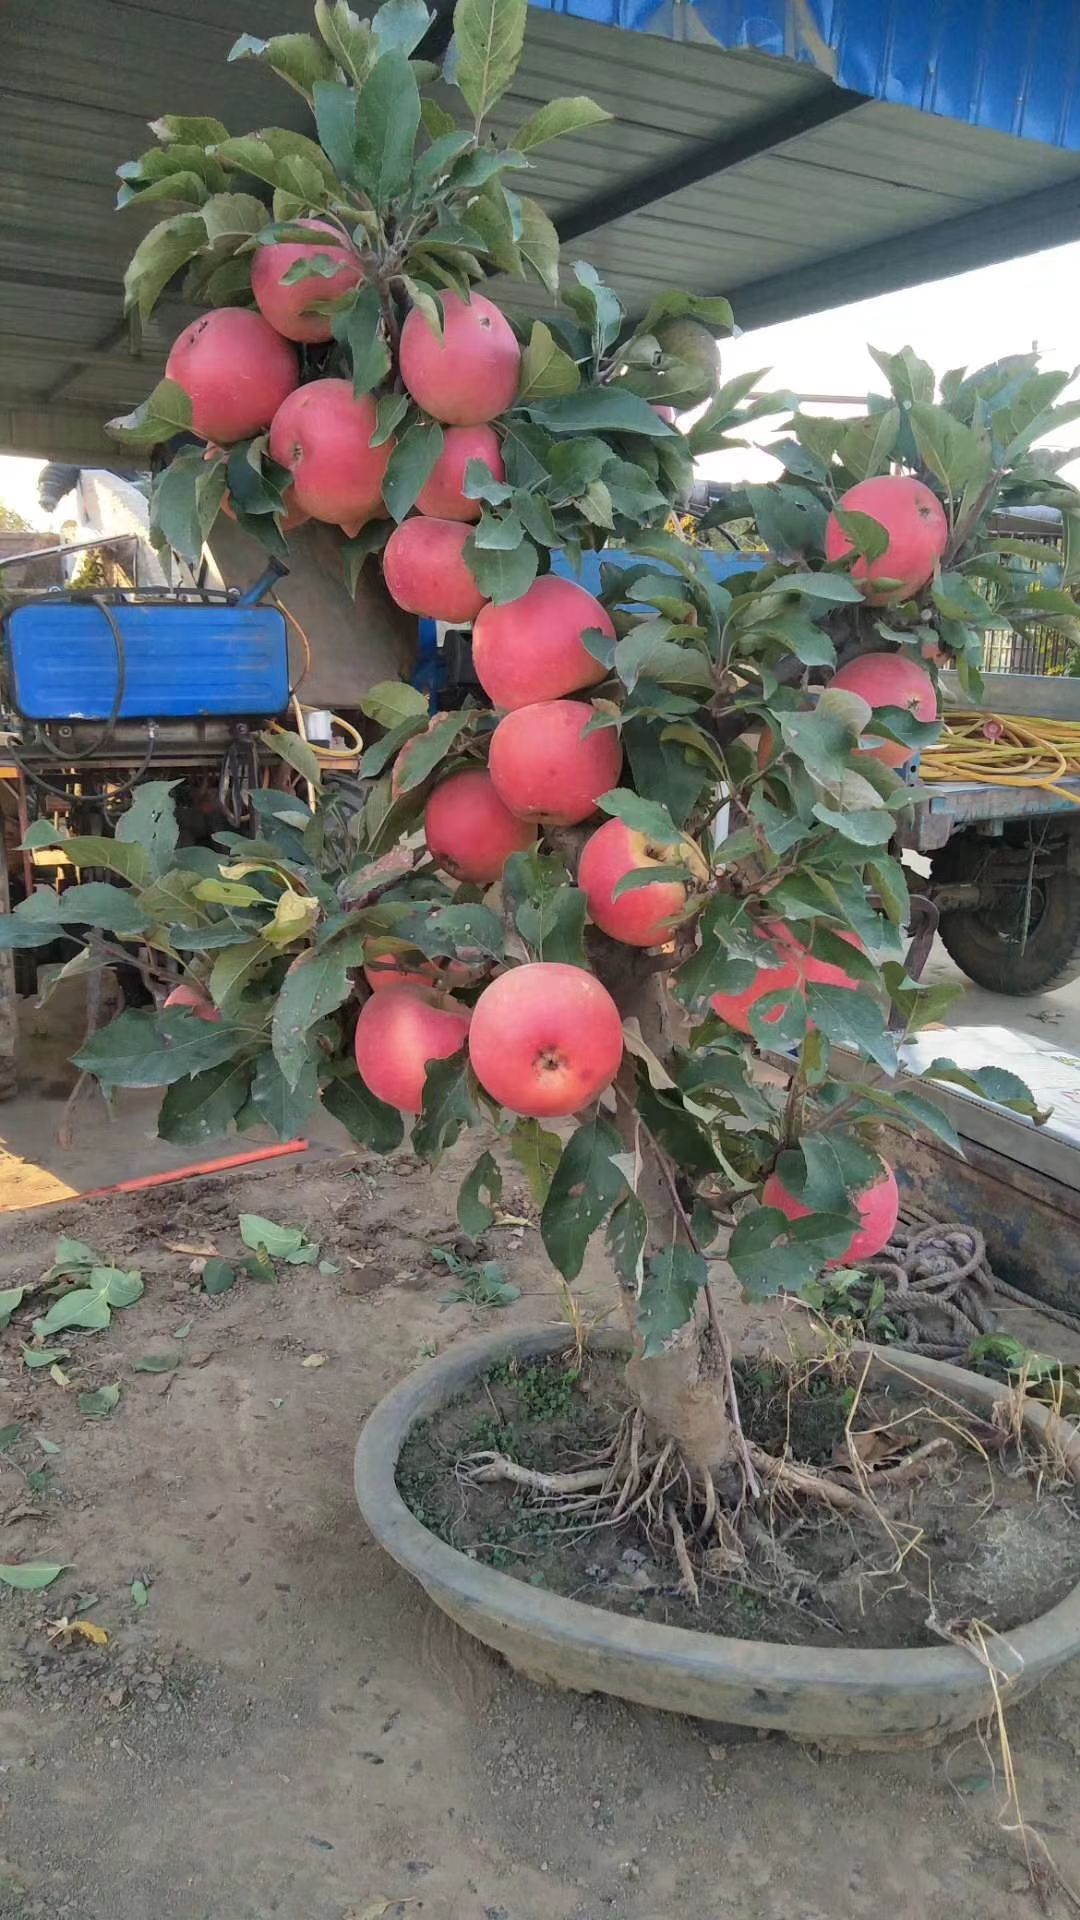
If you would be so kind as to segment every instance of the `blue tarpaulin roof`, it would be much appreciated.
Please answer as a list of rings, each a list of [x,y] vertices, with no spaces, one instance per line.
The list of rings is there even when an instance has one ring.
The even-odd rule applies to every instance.
[[[1080,5],[1071,0],[837,0],[649,0],[531,0],[534,5],[604,25],[690,43],[709,43],[728,50],[748,50],[810,66],[839,86],[867,96],[1018,137],[1080,152]]]
[[[566,270],[589,258],[636,313],[672,285],[729,296],[745,329],[1080,238],[1080,0],[532,0],[524,59],[492,125],[505,138],[541,103],[563,93],[589,92],[613,115],[612,122],[534,150],[528,187],[561,229]],[[311,0],[50,0],[48,58],[42,56],[40,0],[8,0],[0,8],[4,132],[0,168],[0,449],[71,461],[116,459],[100,421],[137,404],[162,368],[166,345],[188,316],[166,301],[133,358],[119,294],[123,265],[157,208],[115,212],[116,166],[148,145],[146,123],[166,111],[218,115],[236,132],[267,124],[311,126],[305,103],[254,61],[226,64],[230,45],[245,26],[267,36],[311,26]],[[430,52],[449,41],[452,0],[436,0]],[[528,311],[548,304],[543,288],[512,282],[507,295]]]

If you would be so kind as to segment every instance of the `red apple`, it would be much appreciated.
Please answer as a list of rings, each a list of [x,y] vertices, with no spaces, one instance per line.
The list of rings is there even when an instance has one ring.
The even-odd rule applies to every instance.
[[[622,751],[617,732],[609,727],[587,734],[585,730],[598,714],[592,706],[575,700],[552,700],[514,709],[499,722],[490,740],[489,769],[496,794],[515,816],[552,825],[573,825],[589,817],[596,809],[598,799],[617,785],[622,765]]]
[[[865,653],[857,656],[840,668],[829,683],[829,687],[856,693],[874,707],[893,707],[909,711],[921,722],[933,722],[938,716],[938,703],[935,685],[929,672],[916,661],[901,653]],[[888,766],[899,767],[911,759],[913,750],[897,742],[881,739],[865,749],[869,756]]]
[[[470,1010],[431,991],[403,984],[373,994],[360,1010],[355,1031],[355,1059],[360,1076],[372,1094],[389,1105],[417,1114],[422,1109],[425,1078],[429,1063],[453,1056],[465,1043],[471,1019]]]
[[[531,825],[510,813],[496,793],[489,774],[483,769],[469,769],[453,774],[439,784],[429,798],[425,812],[425,836],[428,849],[437,865],[458,879],[483,885],[499,879],[509,855],[535,845],[535,832]]]
[[[656,947],[671,937],[670,919],[684,911],[688,886],[676,880],[660,880],[614,897],[615,885],[629,873],[655,867],[683,864],[698,881],[708,879],[708,868],[695,844],[684,836],[671,845],[651,841],[642,833],[631,830],[621,819],[611,819],[593,833],[582,851],[578,871],[578,884],[586,893],[589,916],[610,937],[632,946]]]
[[[472,639],[473,663],[477,677],[494,706],[510,710],[559,698],[601,682],[608,671],[583,645],[582,634],[594,628],[613,639],[616,630],[604,606],[579,584],[549,574],[537,579],[519,599],[500,605],[490,603],[482,607],[474,622]]]
[[[889,605],[908,599],[927,584],[948,543],[950,528],[944,508],[930,488],[911,475],[887,475],[867,479],[850,488],[839,500],[839,509],[866,515],[884,527],[889,535],[887,549],[872,562],[861,556],[852,564],[851,577],[864,588],[864,597],[870,605]],[[831,563],[852,553],[853,543],[834,513],[829,515],[825,536],[825,555]],[[895,582],[894,587],[879,583]]]
[[[882,1165],[881,1176],[855,1198],[860,1223],[844,1253],[828,1263],[830,1267],[859,1263],[870,1259],[881,1252],[891,1238],[899,1214],[899,1195],[894,1171]],[[813,1210],[786,1189],[777,1174],[773,1172],[765,1183],[762,1194],[762,1205],[779,1209],[791,1221],[807,1217]]]
[[[498,976],[481,995],[474,1012],[469,1041],[470,1056],[476,1076],[490,1096],[514,1113],[539,1118],[569,1117],[594,1100],[614,1079],[622,1059],[623,1039],[620,1015],[611,995],[593,975],[580,968],[556,962],[535,962],[516,967]]]
[[[204,990],[190,983],[181,983],[170,991],[163,1004],[163,1012],[178,1008],[190,1008],[196,1017],[208,1023],[220,1023],[221,1013]]]

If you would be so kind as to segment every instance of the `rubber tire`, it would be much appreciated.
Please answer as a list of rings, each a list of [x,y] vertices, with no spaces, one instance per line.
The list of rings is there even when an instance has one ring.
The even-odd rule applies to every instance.
[[[1044,913],[1030,932],[1024,949],[999,937],[978,912],[960,909],[942,912],[939,927],[940,939],[954,962],[974,984],[997,994],[1020,997],[1052,992],[1065,987],[1080,975],[1080,875],[1062,867],[1040,883],[1045,897]],[[944,882],[964,879],[962,837],[933,859],[932,878]]]

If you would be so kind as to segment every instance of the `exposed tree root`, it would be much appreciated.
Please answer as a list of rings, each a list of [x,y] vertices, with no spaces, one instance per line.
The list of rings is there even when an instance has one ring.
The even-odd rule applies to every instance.
[[[670,1501],[665,1504],[664,1517],[672,1542],[681,1577],[680,1584],[683,1591],[696,1605],[700,1605],[700,1592],[688,1551],[684,1531],[673,1505]]]
[[[894,1490],[920,1478],[944,1457],[955,1454],[955,1445],[949,1437],[943,1435],[932,1439],[905,1455],[903,1459],[888,1467],[880,1467],[869,1472],[860,1464],[859,1479],[874,1490],[884,1487]]]
[[[544,1496],[575,1495],[604,1488],[611,1469],[598,1468],[572,1472],[550,1473],[527,1468],[498,1452],[481,1452],[469,1457],[467,1478],[476,1483],[506,1481]]]
[[[710,1473],[689,1466],[670,1439],[658,1447],[650,1439],[641,1409],[628,1409],[608,1447],[584,1467],[554,1473],[526,1467],[497,1451],[481,1451],[459,1462],[457,1473],[465,1483],[480,1484],[502,1481],[521,1489],[574,1535],[616,1526],[636,1518],[651,1538],[661,1539],[674,1554],[684,1594],[699,1605],[702,1573],[726,1578],[746,1567],[748,1552],[774,1577],[793,1583],[798,1571],[754,1510],[783,1498],[793,1503],[811,1501],[840,1514],[876,1519],[873,1501],[848,1483],[746,1444],[757,1497],[744,1479],[733,1493]],[[921,1472],[942,1443],[933,1441],[897,1468],[869,1476],[869,1481],[896,1484]]]
[[[857,1513],[872,1521],[876,1516],[872,1502],[853,1489],[809,1468],[779,1459],[752,1445],[750,1450],[755,1464],[762,1477],[775,1491],[802,1495],[844,1513]]]

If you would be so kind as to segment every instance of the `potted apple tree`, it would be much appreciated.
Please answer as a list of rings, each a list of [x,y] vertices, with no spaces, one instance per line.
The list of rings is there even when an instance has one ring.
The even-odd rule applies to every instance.
[[[443,73],[425,60],[422,0],[389,0],[366,22],[341,0],[316,0],[314,34],[239,40],[230,57],[263,60],[310,103],[310,134],[166,114],[150,151],[122,168],[121,202],[167,209],[132,257],[126,296],[144,317],[172,284],[206,308],[172,346],[164,381],[113,433],[129,447],[173,449],[154,481],[152,519],[160,543],[193,562],[223,509],[280,558],[305,517],[338,526],[346,579],[372,568],[410,614],[472,626],[475,671],[488,703],[433,714],[412,686],[385,682],[369,694],[361,793],[334,787],[300,738],[275,734],[287,779],[252,795],[251,829],[182,848],[166,790],[141,789],[110,854],[40,822],[33,839],[116,869],[119,883],[35,896],[0,927],[6,944],[31,944],[88,926],[81,967],[151,955],[159,1006],[125,1012],[77,1056],[106,1088],[162,1086],[161,1134],[191,1144],[260,1125],[292,1138],[320,1103],[365,1150],[437,1156],[479,1130],[458,1213],[472,1235],[490,1225],[510,1161],[529,1179],[547,1255],[568,1284],[602,1233],[625,1318],[626,1372],[608,1446],[582,1468],[596,1526],[646,1502],[652,1545],[696,1599],[712,1553],[750,1551],[776,1501],[830,1515],[862,1508],[867,1490],[750,1432],[714,1279],[723,1264],[751,1296],[801,1293],[887,1246],[899,1204],[882,1128],[920,1128],[956,1146],[941,1108],[898,1069],[900,1045],[943,1006],[905,971],[908,879],[889,845],[912,794],[903,770],[937,732],[939,665],[953,664],[971,685],[988,623],[1072,615],[1071,598],[989,531],[999,501],[1075,499],[1034,443],[1054,427],[1065,376],[1040,373],[1027,355],[941,383],[912,352],[878,356],[884,388],[856,421],[791,415],[777,485],[749,488],[727,511],[752,523],[766,563],[719,584],[705,554],[668,530],[699,456],[736,444],[747,422],[784,404],[752,397],[758,374],[721,384],[717,338],[732,325],[727,301],[672,290],[633,317],[586,263],[560,269],[557,233],[527,188],[535,148],[610,117],[585,97],[549,101],[512,132],[490,122],[522,52],[525,0],[460,0]],[[373,1529],[458,1619],[532,1670],[696,1712],[862,1737],[965,1722],[987,1704],[987,1672],[956,1646],[874,1653],[773,1646],[619,1616],[511,1579],[421,1526],[394,1485],[406,1436],[492,1362],[491,1344],[442,1356],[375,1413],[361,1445],[358,1492]],[[1076,1646],[1077,1607],[1013,1634],[1027,1681]],[[1031,1115],[1026,1087],[1000,1068],[971,1075],[940,1059],[927,1072]],[[552,571],[552,554],[607,549],[598,596]],[[558,1355],[566,1331],[498,1335],[495,1358]],[[510,1458],[487,1468],[542,1491],[545,1476]],[[986,1404],[987,1386],[958,1375],[946,1390]]]

